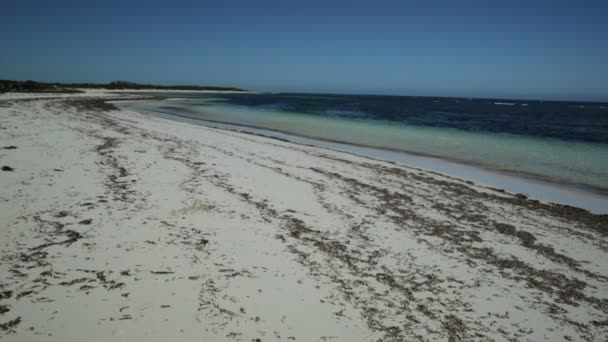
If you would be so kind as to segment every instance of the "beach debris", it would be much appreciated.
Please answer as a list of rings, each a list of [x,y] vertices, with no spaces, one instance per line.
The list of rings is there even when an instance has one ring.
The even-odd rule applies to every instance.
[[[534,244],[536,239],[534,235],[528,232],[519,230],[520,231],[517,231],[516,235],[521,241],[522,245],[528,247],[532,247]]]
[[[14,171],[14,168],[4,165],[6,166],[2,166],[2,171]]]
[[[96,273],[96,275],[97,279],[102,283],[107,283],[107,279],[104,273],[104,271],[100,271]]]
[[[608,325],[599,315],[590,316],[598,321],[571,321],[570,312],[582,312],[591,307],[604,313],[604,298],[591,297],[600,291],[592,290],[601,281],[585,283],[591,279],[604,279],[586,266],[587,260],[581,258],[581,269],[558,239],[552,239],[554,232],[574,235],[583,242],[591,239],[569,222],[573,220],[591,226],[602,235],[588,234],[598,241],[608,233],[605,216],[594,216],[579,209],[546,204],[467,187],[465,182],[445,179],[395,167],[353,162],[358,168],[374,171],[368,175],[383,181],[379,183],[353,172],[344,172],[334,163],[330,173],[320,166],[317,173],[327,176],[313,178],[319,202],[328,212],[348,219],[341,223],[339,231],[310,214],[306,206],[296,212],[281,205],[273,206],[273,199],[262,201],[255,187],[242,195],[240,183],[231,184],[228,176],[215,181],[212,174],[206,179],[232,194],[234,199],[248,201],[248,216],[241,215],[241,221],[258,221],[256,208],[264,221],[277,226],[264,232],[263,238],[275,236],[306,272],[294,278],[278,269],[274,276],[302,284],[297,278],[310,276],[311,289],[332,283],[336,293],[319,301],[343,306],[333,315],[344,318],[344,312],[360,314],[370,331],[379,334],[379,340],[393,341],[416,339],[412,331],[448,341],[456,341],[483,336],[499,336],[509,340],[524,339],[531,329],[520,321],[510,319],[508,314],[485,318],[468,306],[466,295],[483,289],[499,297],[514,283],[530,290],[536,297],[527,308],[525,295],[516,300],[523,308],[514,307],[526,314],[529,307],[536,307],[558,324],[563,324],[574,337],[563,336],[567,340],[594,340]],[[160,222],[176,229],[163,229],[158,233],[168,233],[171,239],[159,235],[139,234],[139,241],[158,245],[153,249],[181,246],[196,263],[209,263],[214,273],[195,268],[205,276],[190,276],[191,285],[200,286],[199,310],[206,310],[211,323],[230,319],[260,321],[260,317],[252,318],[253,309],[240,307],[240,316],[220,306],[225,298],[235,298],[232,307],[237,308],[249,303],[230,296],[237,277],[259,277],[262,268],[253,267],[254,274],[242,269],[241,260],[228,260],[225,253],[233,245],[223,243],[224,235],[216,235],[215,221],[198,220],[201,230],[184,223],[170,225],[160,216],[152,218],[141,215],[153,226]],[[39,287],[16,287],[18,293],[25,289],[35,290],[19,305],[41,302],[40,291],[49,286],[74,284],[73,288],[58,289],[69,295],[79,286],[82,291],[94,288],[79,275],[73,275],[72,254],[53,248],[33,252],[28,243],[14,255],[16,275],[10,281],[28,282],[39,274],[49,279],[37,278]],[[100,285],[107,290],[127,287],[114,276],[134,275],[129,280],[138,281],[140,269],[157,275],[174,273],[156,259],[145,260],[132,271],[120,271],[122,259],[116,258],[116,262],[97,270],[87,270],[91,285],[96,285],[95,296],[128,296],[124,289],[105,294]],[[37,215],[69,218],[50,220],[38,219],[41,233],[33,243],[57,244],[66,238],[66,226],[83,218],[71,209],[89,198],[76,196],[70,203],[60,203],[71,212],[46,207]],[[415,261],[421,256],[415,248],[402,249],[402,244],[386,244],[386,237],[398,237],[402,232],[422,247],[425,253],[441,253],[460,266],[446,273],[441,263]],[[130,195],[125,208],[113,206],[107,209],[127,209],[140,196],[119,180],[127,169],[119,165],[111,170],[104,170],[115,174],[105,182],[117,186],[115,190]],[[568,265],[550,264],[551,268],[537,267],[534,253]],[[114,240],[106,243],[93,234],[89,237],[93,247],[114,246]],[[112,151],[105,150],[104,161],[128,162]],[[185,209],[198,213],[211,207],[205,201]],[[52,267],[61,255],[69,258],[69,267]],[[116,253],[133,251],[121,239],[116,245]],[[188,274],[178,269],[177,275],[156,278],[160,280],[181,279]],[[403,267],[385,262],[399,256],[400,260],[408,255]],[[132,319],[123,308],[111,320]],[[516,253],[502,253],[501,245],[514,246]],[[105,226],[107,218],[95,216],[96,226]],[[334,186],[345,201],[333,201]],[[179,217],[166,216],[172,223],[190,212],[178,212]],[[13,307],[1,300],[0,313]],[[258,282],[246,283],[248,291],[253,292]],[[169,155],[182,159],[177,147]],[[485,324],[491,319],[500,319],[494,326]],[[92,202],[106,201],[104,197],[96,196]],[[92,257],[73,258],[88,263]],[[481,273],[485,276],[474,279],[468,275]],[[268,295],[259,300],[273,299],[271,288]],[[262,341],[251,334],[245,340]],[[0,299],[14,297],[0,292]],[[322,341],[339,337],[323,335]],[[223,201],[213,205],[229,208]],[[172,306],[156,304],[156,309]],[[5,315],[0,323],[14,316]],[[195,248],[202,248],[202,252],[192,253]],[[93,196],[84,188],[84,196]],[[453,315],[445,316],[446,307]],[[280,165],[285,170],[292,166]],[[212,238],[215,244],[207,246]]]
[[[61,234],[67,235],[68,239],[62,241],[50,242],[31,248],[32,251],[39,251],[47,247],[54,245],[60,245],[65,244],[68,246],[75,242],[83,237],[80,233],[72,230],[61,231]],[[35,256],[43,257],[44,256],[36,253],[40,252],[34,252],[34,253],[27,255],[26,258],[31,259]]]
[[[466,327],[463,321],[457,317],[453,315],[447,315],[443,324],[448,333],[448,341],[452,342],[461,341],[463,340],[465,336]]]
[[[80,283],[94,281],[94,280],[90,278],[82,277],[83,278],[79,278],[69,281],[60,282],[59,285],[65,286],[69,286]]]
[[[9,150],[17,149],[17,146],[11,145],[12,146],[8,146],[2,147],[2,149]]]
[[[515,235],[516,233],[516,228],[512,225],[504,223],[498,223],[498,222],[494,224],[495,229],[499,232],[499,233],[507,235]]]
[[[127,285],[126,284],[122,282],[115,283],[117,282],[113,281],[112,280],[112,284],[107,287],[108,290],[120,289]]]
[[[597,320],[590,321],[590,323],[597,327],[608,327],[608,319],[601,321],[595,321]]]
[[[24,291],[18,294],[17,293],[16,300],[18,300],[23,297],[27,296],[35,292],[31,290],[26,290],[28,291]]]
[[[92,219],[86,219],[81,221],[80,220],[79,224],[84,225],[88,225],[92,223]]]
[[[61,211],[59,212],[54,216],[57,218],[61,218],[65,217],[69,215],[69,212],[65,211]]]
[[[7,305],[0,305],[0,315],[6,314],[4,313],[11,311],[9,310]]]
[[[0,324],[0,331],[13,331],[12,329],[18,325],[21,321],[21,317],[17,317],[17,318],[12,320],[5,323]]]

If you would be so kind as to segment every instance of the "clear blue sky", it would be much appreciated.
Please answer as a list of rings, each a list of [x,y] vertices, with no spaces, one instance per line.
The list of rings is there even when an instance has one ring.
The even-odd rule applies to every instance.
[[[608,1],[520,1],[516,0],[494,1],[314,1],[131,1],[103,0],[96,1],[20,0],[4,1],[0,9],[0,79],[10,79],[71,82],[106,82],[119,79],[147,83],[216,85],[234,86],[263,91],[280,91],[531,98],[556,99],[608,100]]]

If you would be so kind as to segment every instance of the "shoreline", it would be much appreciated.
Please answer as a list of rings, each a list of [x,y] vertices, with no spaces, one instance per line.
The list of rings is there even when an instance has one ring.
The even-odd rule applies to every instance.
[[[129,107],[128,104],[125,108],[141,112],[147,112],[165,115],[170,121],[172,116],[178,121],[199,125],[282,140],[297,144],[323,148],[387,162],[394,162],[404,166],[413,167],[474,182],[488,187],[506,191],[515,194],[522,194],[541,201],[582,208],[598,214],[608,214],[608,189],[588,184],[572,182],[564,179],[555,179],[547,176],[519,171],[501,169],[457,159],[402,150],[382,148],[315,137],[311,137],[278,130],[249,125],[194,118],[180,115],[175,111],[182,111],[189,113],[187,109],[179,107],[166,107],[174,111],[162,111],[163,106],[155,110]]]
[[[544,203],[445,175],[347,153],[167,119],[123,109],[107,102],[118,97],[111,95],[31,100],[0,100],[0,164],[9,167],[0,172],[0,219],[0,337],[3,341],[130,340],[164,341],[168,339],[224,341],[410,341],[576,340],[597,341],[608,338],[608,269],[605,262],[608,251],[608,215],[595,215],[579,208]]]

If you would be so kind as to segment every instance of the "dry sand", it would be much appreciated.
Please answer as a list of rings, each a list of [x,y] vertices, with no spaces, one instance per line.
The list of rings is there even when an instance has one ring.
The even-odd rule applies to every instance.
[[[350,155],[266,138],[169,121],[117,108],[100,100],[109,94],[99,92],[56,97],[0,95],[0,300],[0,340],[5,341],[524,341],[608,341],[608,217],[590,214],[582,210],[543,203],[438,174]]]

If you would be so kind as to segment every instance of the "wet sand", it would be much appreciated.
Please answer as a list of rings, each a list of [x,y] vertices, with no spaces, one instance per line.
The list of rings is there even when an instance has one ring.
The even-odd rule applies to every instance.
[[[166,120],[118,108],[102,99],[128,97],[97,92],[79,95],[22,99],[0,95],[0,219],[0,339],[8,341],[206,340],[215,341],[539,341],[602,341],[608,339],[608,217],[571,207],[548,204],[448,176],[348,154],[251,135]]]

